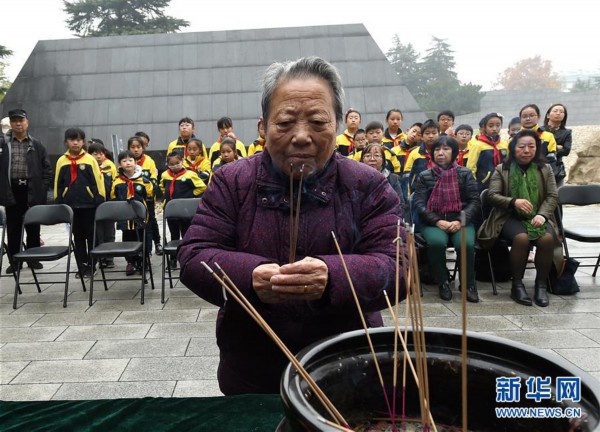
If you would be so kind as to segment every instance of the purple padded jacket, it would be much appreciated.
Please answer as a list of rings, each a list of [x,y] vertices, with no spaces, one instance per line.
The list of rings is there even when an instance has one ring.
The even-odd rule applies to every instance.
[[[316,301],[299,301],[280,304],[263,304],[252,289],[252,272],[255,267],[267,263],[285,264],[289,259],[289,178],[276,172],[267,149],[264,153],[226,165],[215,173],[179,250],[182,282],[197,295],[220,307],[216,332],[220,355],[218,377],[221,390],[226,395],[244,393],[275,393],[279,391],[279,380],[287,361],[276,346],[232,298],[224,304],[223,291],[202,266],[200,262],[217,262],[266,320],[293,353],[322,338],[362,327],[349,285],[331,235],[335,231],[363,309],[371,326],[382,326],[380,310],[386,307],[383,289],[393,298],[395,279],[395,248],[396,225],[401,213],[398,196],[380,173],[368,166],[334,153],[322,172],[304,183],[297,246],[297,261],[308,255],[326,262],[329,272],[328,284],[322,298]],[[404,299],[404,280],[401,278],[401,292]]]

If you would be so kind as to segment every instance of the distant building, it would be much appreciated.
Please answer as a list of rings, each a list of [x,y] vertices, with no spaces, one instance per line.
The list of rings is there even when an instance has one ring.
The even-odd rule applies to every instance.
[[[260,115],[260,80],[266,67],[273,62],[313,55],[319,56],[331,62],[340,70],[346,94],[345,108],[353,107],[363,113],[363,124],[373,120],[383,121],[387,110],[399,107],[405,114],[405,125],[424,120],[425,116],[363,24],[249,30],[121,36],[39,41],[3,101],[1,112],[5,115],[10,108],[25,108],[31,117],[31,132],[45,143],[52,156],[64,152],[63,135],[65,128],[76,126],[83,128],[88,137],[97,137],[109,144],[114,133],[124,141],[138,130],[146,131],[151,137],[150,150],[166,150],[167,144],[178,136],[177,121],[184,116],[189,116],[196,121],[197,134],[205,143],[212,144],[218,136],[216,120],[223,116],[232,117],[237,136],[249,145],[256,137],[256,125]]]

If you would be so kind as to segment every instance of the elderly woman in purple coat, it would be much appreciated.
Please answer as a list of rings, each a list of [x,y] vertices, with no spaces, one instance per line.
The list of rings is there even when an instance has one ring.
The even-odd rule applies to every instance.
[[[180,247],[181,281],[196,294],[219,307],[216,332],[220,355],[218,378],[221,391],[227,395],[246,393],[275,393],[279,391],[279,379],[287,362],[280,350],[235,301],[225,301],[222,288],[201,265],[202,261],[220,265],[292,352],[296,353],[304,347],[325,337],[363,327],[330,232],[335,232],[368,322],[373,326],[382,326],[380,310],[386,307],[383,289],[393,296],[395,280],[395,243],[397,221],[401,216],[398,196],[380,172],[336,153],[336,134],[342,119],[343,90],[338,72],[333,66],[320,58],[312,57],[269,66],[264,77],[262,100],[262,121],[266,134],[265,152],[227,165],[216,172]],[[294,199],[301,192],[301,200],[294,262],[290,264],[290,180],[293,180]],[[401,277],[401,296],[405,296],[404,281]]]

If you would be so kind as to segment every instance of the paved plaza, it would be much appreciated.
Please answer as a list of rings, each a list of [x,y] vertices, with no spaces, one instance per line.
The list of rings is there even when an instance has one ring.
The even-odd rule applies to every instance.
[[[218,351],[215,341],[215,323],[217,308],[199,298],[181,284],[167,290],[166,303],[160,301],[160,257],[152,256],[156,290],[146,289],[145,305],[140,305],[140,281],[128,281],[123,272],[123,282],[112,282],[106,292],[101,284],[95,284],[93,306],[88,306],[88,293],[84,293],[78,280],[72,277],[67,308],[62,307],[64,284],[44,285],[38,294],[34,285],[24,286],[17,310],[13,310],[14,279],[5,276],[6,259],[0,281],[0,400],[39,400],[209,396],[221,396],[216,379]],[[564,358],[600,380],[600,275],[592,277],[593,268],[579,268],[577,276],[581,292],[573,296],[551,296],[548,308],[520,306],[510,299],[510,282],[499,284],[499,294],[494,296],[489,283],[478,283],[481,303],[469,305],[468,328],[473,331],[489,333],[541,348]],[[440,301],[436,286],[424,286],[423,303],[425,326],[461,328],[460,299],[456,294],[451,302]],[[567,224],[596,225],[600,222],[600,206],[582,209],[565,208]],[[569,242],[572,255],[597,255],[600,245]],[[48,245],[65,238],[65,227],[42,228],[42,237]],[[66,259],[53,263],[44,263],[46,269],[64,269]],[[525,283],[532,293],[533,273],[528,270]],[[124,269],[125,261],[117,258],[117,267]],[[22,274],[28,280],[31,273],[26,267]]]

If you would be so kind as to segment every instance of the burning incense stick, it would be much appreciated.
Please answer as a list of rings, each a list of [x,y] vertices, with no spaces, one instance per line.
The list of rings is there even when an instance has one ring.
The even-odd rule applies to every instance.
[[[204,261],[202,264],[212,276],[230,295],[255,321],[277,345],[307,383],[314,393],[317,398],[336,422],[341,425],[347,427],[348,423],[331,402],[304,368],[267,323],[243,294],[225,273],[216,262],[215,265],[223,275],[224,279],[220,278]]]
[[[460,214],[461,230],[461,267],[460,271],[461,275],[461,285],[462,321],[461,349],[462,371],[462,428],[463,432],[467,432],[467,347],[467,337],[466,333],[467,325],[467,304],[466,300],[467,296],[467,284],[466,269],[467,265],[466,260],[466,215],[463,209]]]
[[[293,244],[291,252],[291,258],[290,263],[295,262],[296,253],[298,237],[299,227],[300,212],[302,191],[303,180],[304,170],[304,163],[300,169],[300,177],[298,189],[298,194],[296,208],[295,210],[296,212],[294,224],[293,236],[292,240]],[[294,196],[290,197],[290,201],[292,201],[293,197]]]

